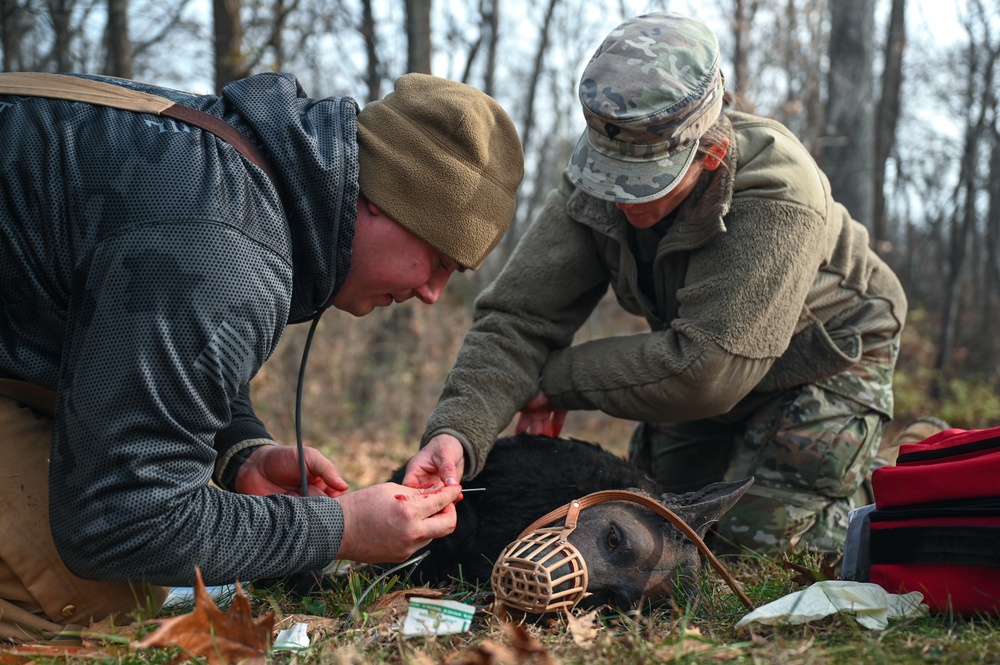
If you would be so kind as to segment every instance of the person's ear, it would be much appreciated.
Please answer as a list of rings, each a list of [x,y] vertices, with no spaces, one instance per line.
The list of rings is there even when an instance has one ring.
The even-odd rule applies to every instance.
[[[724,138],[719,143],[709,146],[703,160],[703,168],[708,171],[714,171],[719,167],[727,152],[729,145],[729,138]]]
[[[382,214],[379,208],[375,204],[370,201],[366,199],[367,209],[369,216],[376,217]]]

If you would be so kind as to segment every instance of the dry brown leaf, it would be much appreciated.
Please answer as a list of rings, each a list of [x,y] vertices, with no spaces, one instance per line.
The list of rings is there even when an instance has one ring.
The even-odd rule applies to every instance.
[[[484,640],[483,642],[467,649],[445,660],[446,665],[517,665],[515,651],[501,644],[491,640]]]
[[[665,662],[670,661],[694,654],[699,654],[698,660],[724,661],[732,660],[746,654],[743,650],[735,649],[720,649],[720,645],[715,643],[704,637],[699,628],[686,628],[683,632],[683,636],[677,643],[659,648],[657,652],[658,659]]]
[[[446,665],[560,665],[560,661],[553,656],[543,645],[530,635],[522,625],[504,622],[501,626],[510,643],[510,647],[492,640],[486,640],[445,660]]]
[[[408,606],[408,599],[412,597],[439,598],[445,595],[443,591],[426,587],[418,587],[398,590],[381,596],[368,608],[368,612],[391,609],[406,609]]]
[[[796,563],[787,560],[782,562],[782,568],[799,573],[791,578],[797,586],[806,587],[818,581],[831,580],[837,579],[835,565],[826,560],[820,561],[820,566],[818,571]]]
[[[176,617],[153,621],[160,626],[144,639],[131,646],[138,648],[165,647],[179,647],[185,652],[175,662],[192,655],[204,658],[211,665],[228,665],[238,663],[249,665],[264,665],[271,642],[272,631],[276,617],[272,611],[259,618],[253,618],[248,599],[238,582],[231,606],[225,613],[215,605],[206,589],[199,571],[196,567],[195,602],[194,610],[190,613]]]
[[[81,633],[82,645],[100,645],[106,642],[106,637],[126,638],[131,641],[138,639],[139,625],[134,622],[122,624],[122,617],[115,619],[109,617],[97,622],[91,621],[90,625]]]
[[[560,661],[549,652],[542,643],[530,635],[523,625],[518,624],[506,623],[503,628],[517,656],[516,663],[537,663],[541,665],[558,665]]]
[[[597,610],[593,610],[578,617],[572,614],[566,614],[566,620],[573,640],[576,645],[582,647],[590,647],[598,635],[598,631],[597,627],[599,618]]]
[[[680,653],[685,655],[693,653],[698,653],[714,649],[716,645],[706,642],[699,628],[689,628],[684,628],[683,637],[680,646]]]
[[[337,634],[341,629],[343,621],[320,616],[299,614],[291,614],[283,617],[273,628],[273,634],[274,638],[282,630],[286,630],[299,623],[305,623],[307,632],[312,642]]]

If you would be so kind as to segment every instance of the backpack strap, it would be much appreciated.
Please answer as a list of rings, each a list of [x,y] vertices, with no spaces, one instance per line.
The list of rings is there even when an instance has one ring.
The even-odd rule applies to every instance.
[[[193,108],[178,104],[166,98],[111,84],[70,75],[36,72],[0,72],[0,95],[29,96],[83,102],[96,105],[172,118],[195,126],[216,136],[232,146],[267,175],[277,189],[281,191],[274,171],[261,151],[246,136],[220,118]]]

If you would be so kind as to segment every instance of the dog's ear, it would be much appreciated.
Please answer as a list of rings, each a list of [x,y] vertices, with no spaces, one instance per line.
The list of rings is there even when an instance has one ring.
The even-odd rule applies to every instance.
[[[697,491],[681,494],[663,493],[660,497],[660,502],[679,516],[703,538],[709,527],[713,524],[738,501],[754,482],[752,477],[740,481],[712,483]]]

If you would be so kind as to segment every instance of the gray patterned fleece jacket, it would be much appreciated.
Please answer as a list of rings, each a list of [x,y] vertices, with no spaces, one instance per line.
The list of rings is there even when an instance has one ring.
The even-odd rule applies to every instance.
[[[193,95],[115,79],[105,81],[156,94],[220,117],[258,145],[279,175],[282,196],[267,176],[224,141],[195,127],[164,118],[83,103],[0,95],[0,376],[23,380],[57,391],[50,474],[51,530],[67,566],[81,577],[112,581],[141,580],[164,585],[190,585],[197,565],[208,584],[315,569],[331,562],[339,549],[344,521],[338,502],[325,497],[243,496],[208,485],[216,462],[244,442],[270,438],[250,406],[248,383],[276,347],[287,322],[305,320],[331,300],[348,271],[358,195],[356,104],[349,98],[309,99],[291,75],[263,74],[226,85],[221,97]]]

